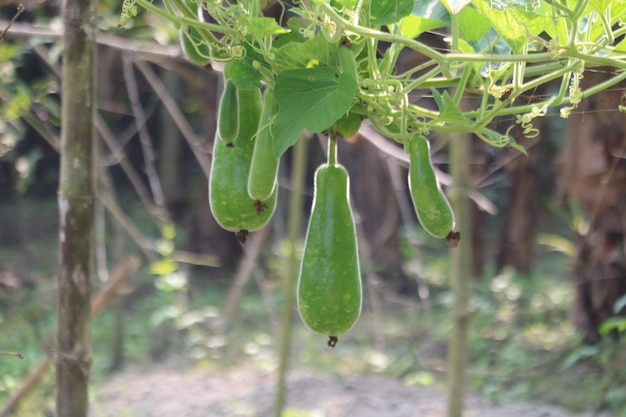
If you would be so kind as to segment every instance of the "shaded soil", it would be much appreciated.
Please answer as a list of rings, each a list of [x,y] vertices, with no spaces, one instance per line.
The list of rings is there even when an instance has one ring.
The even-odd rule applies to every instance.
[[[174,417],[271,417],[276,374],[247,368],[233,370],[216,372],[198,371],[185,372],[161,369],[143,370],[128,370],[116,375],[106,382],[96,394],[91,407],[91,417]],[[382,376],[368,376],[340,377],[300,372],[295,372],[288,378],[288,409],[305,411],[309,414],[291,414],[295,417],[445,417],[446,397],[444,392],[429,388],[407,387],[397,380]],[[593,413],[581,414],[571,414],[552,406],[536,404],[510,404],[496,405],[483,398],[470,395],[466,402],[467,411],[464,417],[592,417]],[[612,417],[608,412],[593,417]]]

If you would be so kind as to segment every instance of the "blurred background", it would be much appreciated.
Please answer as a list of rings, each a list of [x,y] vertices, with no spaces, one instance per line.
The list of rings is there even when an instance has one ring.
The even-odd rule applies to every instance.
[[[99,95],[96,233],[96,271],[93,331],[93,379],[96,389],[124,369],[172,363],[183,369],[202,369],[215,372],[248,366],[273,372],[277,367],[282,291],[288,248],[286,233],[292,166],[291,150],[283,157],[279,175],[279,203],[269,227],[251,234],[245,246],[217,225],[210,212],[207,192],[217,104],[223,87],[221,72],[189,64],[180,53],[177,30],[153,15],[142,14],[122,29],[117,26],[121,4],[101,0],[97,82]],[[574,412],[604,409],[626,417],[626,351],[622,337],[626,331],[626,119],[616,108],[624,102],[623,88],[619,86],[584,100],[567,120],[556,111],[535,122],[538,138],[517,140],[529,153],[492,148],[476,139],[472,140],[472,236],[472,241],[471,302],[469,390],[495,402],[538,402],[555,404]],[[362,318],[329,355],[325,350],[326,338],[307,331],[295,313],[291,368],[333,375],[384,375],[412,387],[444,387],[452,300],[449,276],[449,251],[444,242],[428,236],[418,224],[406,186],[407,160],[400,148],[365,125],[360,134],[339,142],[339,158],[351,175],[351,196],[360,246],[365,297]],[[0,352],[21,352],[23,359],[0,355],[0,404],[11,401],[22,388],[25,380],[48,357],[56,324],[55,274],[58,263],[59,86],[60,33],[56,1],[31,2],[0,45]],[[42,415],[52,406],[53,378],[45,370],[20,408],[20,415]],[[325,160],[320,137],[307,137],[307,173],[304,216],[310,211],[314,169]],[[446,137],[432,137],[433,161],[445,186],[449,183]],[[14,16],[17,4],[4,0],[0,2],[0,30]],[[586,72],[583,85],[596,85],[611,69]],[[522,100],[539,103],[552,92],[549,86]],[[425,34],[423,40],[443,48],[438,34]],[[496,127],[504,131],[516,121],[500,118]],[[401,65],[414,65],[418,57],[407,55]]]

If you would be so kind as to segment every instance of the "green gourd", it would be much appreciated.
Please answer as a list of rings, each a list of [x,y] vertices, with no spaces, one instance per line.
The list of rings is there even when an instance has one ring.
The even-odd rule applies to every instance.
[[[219,138],[227,143],[231,143],[238,137],[238,133],[240,126],[240,117],[241,113],[240,108],[240,102],[238,96],[238,90],[231,78],[225,79],[224,87],[218,108],[217,133]]]
[[[336,164],[323,164],[316,170],[313,207],[308,227],[298,283],[298,307],[301,318],[308,327],[315,332],[329,336],[329,346],[334,346],[339,336],[351,329],[360,315],[362,299],[362,292],[356,233],[348,196],[349,184],[348,174],[343,166]]]
[[[274,93],[272,88],[267,88],[264,94],[264,103],[254,147],[248,182],[248,193],[250,197],[256,200],[262,201],[268,198],[276,189],[279,160],[275,155],[273,149],[273,121],[278,110],[278,106],[274,98]]]
[[[276,203],[276,191],[265,201],[256,201],[248,196],[247,187],[250,166],[254,145],[253,139],[259,122],[262,104],[260,90],[238,90],[238,98],[241,104],[239,110],[240,127],[237,137],[232,143],[228,143],[218,138],[214,140],[213,156],[209,184],[209,198],[211,210],[216,220],[221,227],[227,230],[239,233],[239,239],[245,241],[245,232],[258,230],[267,224],[273,214]]]
[[[209,64],[211,60],[211,51],[209,46],[203,39],[196,27],[183,25],[180,29],[180,40],[181,48],[186,58],[191,62],[198,65],[205,66]]]
[[[440,186],[435,174],[430,157],[430,144],[424,136],[414,135],[409,142],[409,148],[410,166],[408,180],[411,197],[419,220],[426,231],[435,237],[442,238],[447,236],[453,229],[455,225],[454,214],[448,201]]]

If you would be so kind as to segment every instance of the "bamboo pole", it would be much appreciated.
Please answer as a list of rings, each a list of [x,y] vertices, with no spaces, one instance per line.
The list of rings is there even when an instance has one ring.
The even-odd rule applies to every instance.
[[[472,265],[470,244],[471,222],[470,201],[468,194],[470,175],[471,135],[462,133],[450,136],[450,169],[453,179],[453,185],[450,189],[450,201],[456,217],[457,230],[461,236],[458,247],[450,250],[451,269],[450,274],[450,282],[454,296],[454,301],[452,313],[452,329],[449,340],[448,367],[448,402],[447,417],[461,417],[463,413],[464,401],[466,390],[466,377],[468,342],[468,332],[470,315],[469,304]]]
[[[286,400],[286,378],[289,365],[289,360],[291,349],[292,325],[293,309],[298,270],[299,266],[296,251],[296,247],[300,234],[304,195],[304,185],[307,161],[306,154],[307,142],[302,136],[294,145],[294,154],[291,173],[291,195],[289,209],[288,236],[289,249],[287,274],[283,277],[282,323],[282,327],[280,343],[279,370],[274,406],[274,417],[281,417]]]

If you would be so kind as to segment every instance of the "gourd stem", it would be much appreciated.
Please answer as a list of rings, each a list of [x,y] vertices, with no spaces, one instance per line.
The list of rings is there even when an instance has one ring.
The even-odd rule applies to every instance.
[[[336,155],[337,151],[337,137],[336,132],[332,131],[331,131],[329,136],[328,151],[328,157],[327,159],[328,165],[336,165],[337,163],[337,159]]]

